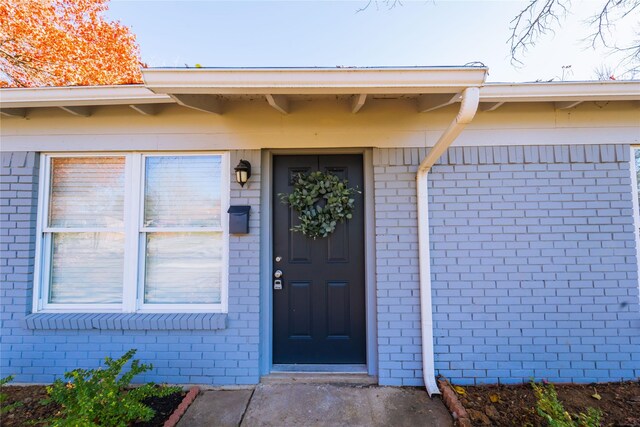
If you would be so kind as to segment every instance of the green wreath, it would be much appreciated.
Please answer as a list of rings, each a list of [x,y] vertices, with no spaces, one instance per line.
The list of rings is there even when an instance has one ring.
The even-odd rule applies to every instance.
[[[305,175],[301,174],[296,175],[294,179],[294,191],[290,194],[279,194],[282,202],[291,206],[298,214],[300,224],[293,227],[291,231],[300,232],[311,238],[326,237],[334,231],[338,222],[342,222],[346,219],[351,219],[355,200],[352,196],[360,191],[353,188],[348,187],[348,180],[342,180],[333,174],[316,171]]]

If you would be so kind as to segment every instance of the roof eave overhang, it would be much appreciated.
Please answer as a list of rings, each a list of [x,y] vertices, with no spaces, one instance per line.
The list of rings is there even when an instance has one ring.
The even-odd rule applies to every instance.
[[[173,99],[167,95],[154,93],[143,85],[121,85],[117,86],[85,86],[63,87],[14,88],[3,89],[0,93],[0,105],[4,108],[29,108],[75,106],[116,105],[174,103]]]
[[[435,107],[423,109],[428,111],[460,101],[460,95],[466,87],[480,87],[480,100],[482,111],[490,111],[506,103],[527,103],[554,102],[570,105],[590,101],[640,101],[640,81],[502,83],[483,83],[488,69],[476,67],[418,67],[414,68],[393,68],[277,69],[150,69],[144,71],[145,85],[55,87],[0,89],[0,106],[1,110],[53,107],[87,107],[105,105],[132,105],[144,109],[146,105],[179,103],[178,95],[217,95],[226,98],[236,95],[254,95],[271,97],[275,101],[286,99],[285,95],[357,95],[353,112],[357,111],[368,95],[385,94],[402,95],[433,100]]]
[[[259,95],[276,94],[280,95],[401,94],[452,93],[460,92],[468,87],[477,87],[484,84],[488,68],[480,67],[413,67],[411,68],[336,68],[266,69],[143,69],[143,77],[147,88],[158,94],[202,94],[235,95],[255,94]]]
[[[640,81],[593,81],[591,82],[546,82],[509,84],[501,83],[490,83],[483,86],[480,91],[480,102],[547,102],[570,101],[631,101],[640,100]]]

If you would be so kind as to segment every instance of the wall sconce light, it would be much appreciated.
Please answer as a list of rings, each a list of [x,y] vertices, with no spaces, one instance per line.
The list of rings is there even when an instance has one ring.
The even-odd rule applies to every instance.
[[[240,160],[239,164],[234,168],[236,178],[236,182],[242,186],[240,187],[244,187],[251,175],[251,165],[248,161],[244,160]]]

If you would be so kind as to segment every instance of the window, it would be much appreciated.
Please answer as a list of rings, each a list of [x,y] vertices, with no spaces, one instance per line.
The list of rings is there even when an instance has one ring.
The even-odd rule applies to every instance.
[[[43,156],[43,174],[39,207],[35,311],[152,312],[227,312],[227,235],[222,215],[226,210],[228,194],[227,181],[228,170],[226,155],[208,154],[137,154],[55,155]]]

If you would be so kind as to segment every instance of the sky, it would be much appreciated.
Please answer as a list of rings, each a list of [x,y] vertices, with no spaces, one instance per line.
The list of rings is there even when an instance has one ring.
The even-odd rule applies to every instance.
[[[131,0],[111,0],[108,17],[130,27],[140,43],[142,60],[151,67],[193,67],[199,64],[205,67],[431,66],[482,63],[490,68],[488,82],[520,82],[542,80],[596,80],[596,69],[608,66],[618,77],[622,70],[616,68],[618,61],[602,49],[594,50],[584,39],[589,33],[584,21],[602,5],[603,0],[574,0],[570,11],[555,32],[540,39],[536,46],[521,57],[522,64],[515,66],[511,63],[509,43],[510,22],[528,2],[520,0],[408,0],[390,9],[381,1],[367,5],[367,0],[347,1],[309,0],[305,1]],[[617,27],[614,39],[632,39],[632,27],[629,22],[638,24],[640,12]]]

